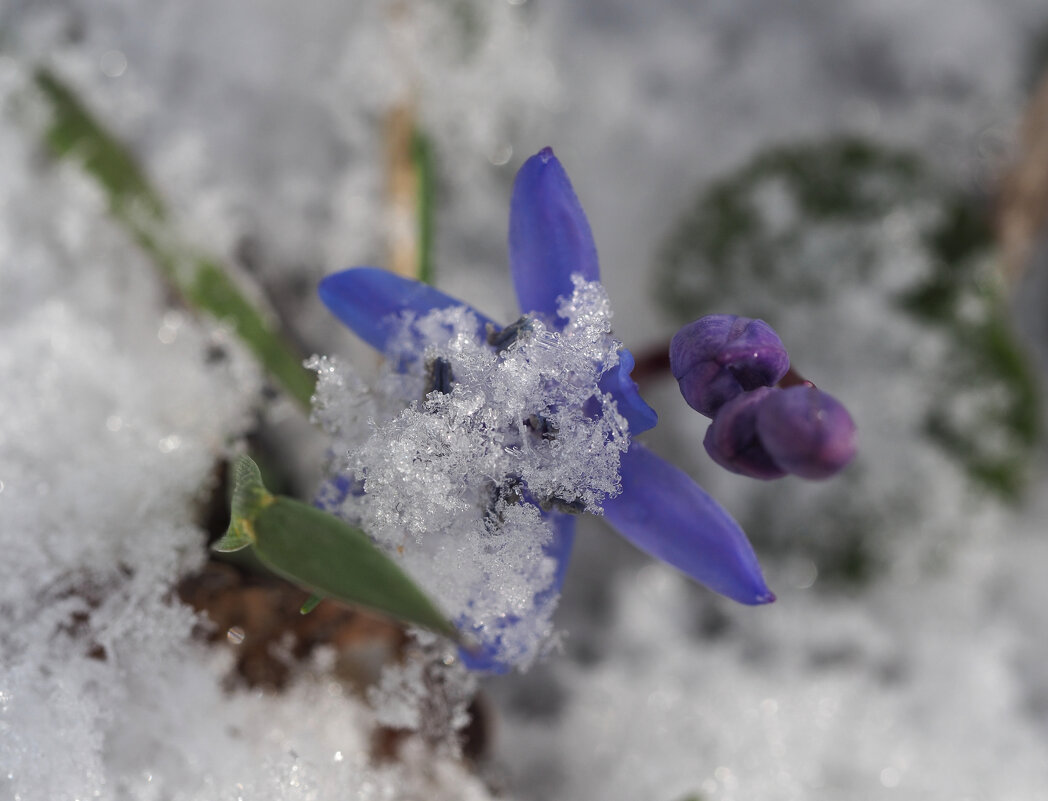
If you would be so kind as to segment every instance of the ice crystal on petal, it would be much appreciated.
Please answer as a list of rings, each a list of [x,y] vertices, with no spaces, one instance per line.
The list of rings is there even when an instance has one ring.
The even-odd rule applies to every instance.
[[[572,297],[562,299],[557,311],[569,322],[558,332],[537,317],[528,317],[512,328],[485,332],[474,313],[462,306],[437,309],[421,316],[403,315],[375,384],[369,388],[348,367],[328,358],[312,360],[319,377],[314,417],[335,439],[337,484],[324,490],[318,502],[362,527],[432,593],[452,617],[490,646],[497,630],[497,651],[506,662],[528,662],[548,635],[555,599],[541,596],[553,583],[557,563],[542,552],[553,532],[542,510],[601,512],[603,500],[620,492],[619,461],[629,444],[627,426],[612,397],[597,386],[603,374],[618,363],[619,343],[610,336],[610,308],[602,286],[575,277]]]

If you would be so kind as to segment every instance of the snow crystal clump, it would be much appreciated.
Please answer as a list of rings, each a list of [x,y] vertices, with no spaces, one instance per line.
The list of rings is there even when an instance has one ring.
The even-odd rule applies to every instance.
[[[573,297],[562,299],[559,311],[568,321],[562,332],[528,316],[503,330],[483,336],[476,315],[466,307],[439,309],[420,317],[405,317],[376,384],[369,390],[348,366],[332,359],[314,359],[319,376],[314,418],[334,437],[340,490],[322,492],[321,503],[364,529],[411,573],[455,619],[483,639],[506,617],[527,618],[531,624],[500,630],[499,658],[517,663],[533,659],[550,630],[553,597],[536,610],[536,595],[551,588],[557,563],[542,551],[553,537],[548,512],[601,512],[601,501],[620,492],[619,460],[629,443],[627,427],[612,398],[597,387],[601,376],[618,362],[619,343],[610,336],[610,309],[602,287],[576,277]]]

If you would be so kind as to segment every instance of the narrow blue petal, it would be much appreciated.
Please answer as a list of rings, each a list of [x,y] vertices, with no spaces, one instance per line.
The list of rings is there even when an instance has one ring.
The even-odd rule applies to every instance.
[[[521,310],[525,313],[538,312],[556,320],[557,298],[573,293],[572,274],[579,273],[588,281],[599,280],[599,266],[596,249],[588,221],[564,169],[549,147],[524,162],[516,177],[511,203],[509,230],[509,259],[513,280]]]
[[[628,349],[622,348],[619,352],[619,363],[600,378],[599,385],[601,390],[612,395],[616,401],[619,413],[628,421],[630,435],[634,436],[655,426],[658,418],[656,413],[640,396],[637,385],[630,376],[635,364],[634,358]]]
[[[553,512],[542,515],[552,523],[553,531],[552,539],[544,548],[544,554],[556,560],[557,565],[552,582],[549,587],[536,594],[534,601],[535,615],[544,613],[549,605],[556,603],[564,581],[575,538],[575,516]],[[518,660],[505,661],[496,657],[502,641],[502,634],[477,632],[485,638],[472,649],[459,648],[459,655],[464,665],[471,670],[493,674],[504,674],[510,671]],[[502,621],[502,629],[528,624],[528,618],[508,617]],[[469,627],[460,620],[456,624],[469,632]]]
[[[622,459],[621,470],[623,488],[621,494],[604,502],[605,517],[625,537],[637,547],[675,567],[712,590],[744,604],[761,604],[773,601],[774,597],[766,585],[753,550],[741,529],[728,513],[682,471],[658,457],[639,444],[633,443]]]
[[[356,334],[378,350],[385,351],[390,339],[397,331],[397,320],[401,313],[407,311],[421,316],[435,309],[467,305],[427,284],[400,276],[382,269],[366,267],[357,267],[326,276],[318,285],[318,294],[327,307]],[[479,321],[478,332],[482,334],[489,319],[473,310]]]

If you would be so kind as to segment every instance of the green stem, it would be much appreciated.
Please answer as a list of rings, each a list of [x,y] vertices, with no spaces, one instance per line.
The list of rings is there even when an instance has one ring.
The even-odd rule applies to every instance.
[[[417,178],[418,195],[417,202],[418,246],[418,260],[417,275],[419,280],[429,284],[433,284],[433,261],[432,257],[434,233],[434,187],[435,181],[432,148],[427,136],[416,127],[413,135],[412,146],[412,155]]]

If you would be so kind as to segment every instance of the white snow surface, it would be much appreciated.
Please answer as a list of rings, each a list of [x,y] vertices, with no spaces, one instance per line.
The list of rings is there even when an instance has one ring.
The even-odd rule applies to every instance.
[[[381,118],[411,87],[444,166],[437,257],[439,285],[500,320],[513,319],[503,250],[509,179],[522,158],[551,143],[566,166],[592,222],[620,337],[631,347],[668,338],[674,326],[649,299],[651,254],[701,181],[725,172],[768,144],[850,130],[915,147],[960,183],[986,188],[1007,150],[1023,98],[1024,54],[1048,16],[1040,0],[854,0],[776,4],[755,0],[490,3],[472,60],[460,59],[443,2],[287,3],[9,1],[0,10],[0,616],[0,799],[486,799],[491,793],[458,763],[411,742],[397,764],[375,766],[366,756],[375,714],[316,665],[279,696],[222,689],[231,659],[190,639],[194,617],[171,596],[174,581],[205,558],[194,512],[217,461],[252,424],[259,380],[247,357],[213,324],[171,309],[149,265],[106,218],[103,199],[72,165],[49,167],[40,153],[34,107],[19,103],[32,64],[50,62],[139,154],[194,242],[256,271],[285,320],[320,353],[354,348],[312,297],[317,277],[338,268],[383,257]],[[538,799],[886,799],[1032,801],[1048,797],[1048,663],[1043,500],[1006,515],[972,495],[960,477],[927,448],[887,455],[923,475],[925,503],[901,509],[886,546],[890,569],[851,593],[824,590],[806,560],[764,560],[778,603],[755,611],[712,599],[667,569],[639,559],[607,530],[584,530],[561,607],[568,656],[488,686],[499,710],[495,755],[517,796]],[[835,337],[823,386],[846,399],[860,426],[869,413],[889,432],[894,408],[912,422],[911,394],[923,391],[918,370],[870,393],[868,309],[859,335]],[[653,441],[705,479],[697,429],[671,386],[650,397],[663,419]],[[729,476],[715,481],[718,496],[740,516],[754,487]],[[887,436],[861,458],[891,451]],[[870,503],[883,502],[883,485],[870,484]],[[820,358],[790,349],[801,364]],[[393,6],[412,10],[391,23]],[[204,358],[218,344],[225,359]]]
[[[436,757],[420,744],[407,743],[400,763],[381,766],[370,761],[374,713],[323,671],[305,671],[286,694],[225,690],[232,654],[207,648],[190,635],[201,620],[173,594],[176,581],[205,561],[205,534],[194,521],[220,461],[254,423],[261,389],[258,368],[221,326],[170,307],[153,269],[109,220],[100,194],[74,168],[44,169],[29,129],[6,117],[0,129],[0,169],[5,175],[0,214],[0,453],[0,617],[0,798],[22,801],[87,798],[148,799],[489,798],[487,790],[454,760]],[[9,113],[14,96],[24,99],[26,73],[8,60],[2,62],[0,105]]]
[[[726,629],[713,636],[699,622],[710,615],[709,604],[683,578],[659,564],[619,577],[612,591],[615,623],[604,634],[605,650],[598,664],[555,662],[543,678],[563,695],[556,722],[521,712],[505,725],[501,745],[506,755],[528,755],[515,761],[522,797],[718,799],[978,799],[990,797],[1017,801],[1039,798],[1048,780],[1048,763],[1044,758],[1044,667],[1028,664],[1043,648],[1043,623],[1024,585],[1048,556],[1041,529],[1010,519],[1000,519],[1010,536],[969,543],[947,573],[920,581],[886,580],[862,595],[820,594],[774,582],[779,601],[760,615],[731,615]]]

